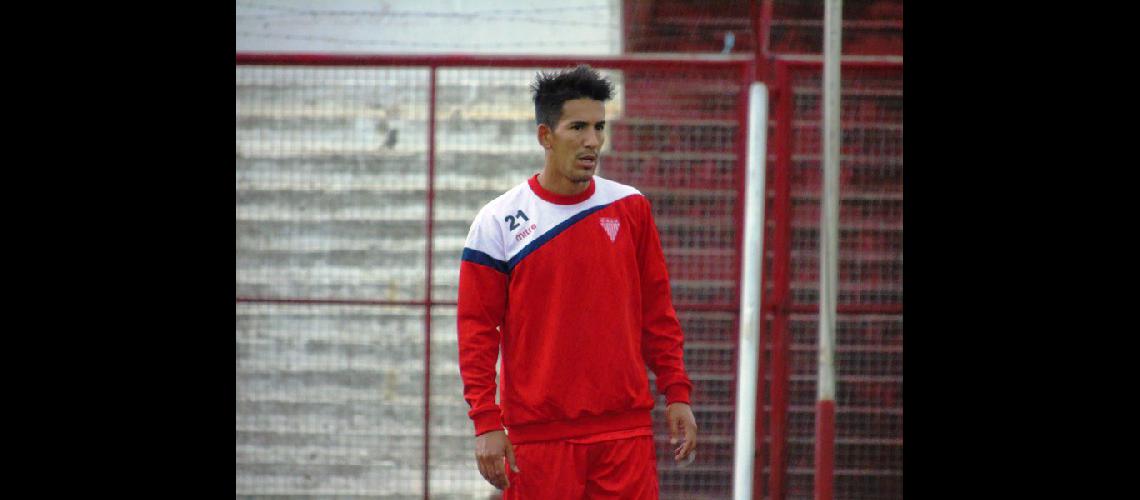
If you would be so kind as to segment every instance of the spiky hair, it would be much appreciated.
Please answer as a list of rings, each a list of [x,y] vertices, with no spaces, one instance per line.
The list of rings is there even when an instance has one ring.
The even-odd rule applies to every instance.
[[[605,102],[611,98],[613,93],[613,84],[588,65],[582,64],[574,68],[552,73],[539,72],[530,88],[533,94],[536,124],[545,124],[553,129],[561,118],[563,104],[569,100],[587,98]]]

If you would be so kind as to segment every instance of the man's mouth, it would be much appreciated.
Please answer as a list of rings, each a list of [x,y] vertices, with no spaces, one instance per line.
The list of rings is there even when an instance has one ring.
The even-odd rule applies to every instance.
[[[596,166],[597,156],[592,154],[587,154],[585,155],[581,155],[577,157],[577,165],[581,168],[592,168]]]

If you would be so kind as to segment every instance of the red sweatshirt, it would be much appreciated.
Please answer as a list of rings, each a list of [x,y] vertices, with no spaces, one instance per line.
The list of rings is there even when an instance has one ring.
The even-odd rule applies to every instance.
[[[634,188],[595,176],[587,190],[579,195],[563,196],[542,189],[535,176],[485,205],[475,218],[464,246],[460,270],[458,308],[459,364],[470,418],[474,421],[476,435],[506,427],[513,443],[580,437],[633,429],[651,429],[655,399],[649,388],[646,365],[655,372],[658,390],[669,402],[689,403],[692,384],[685,372],[682,356],[683,335],[671,301],[670,287],[661,245],[648,200]],[[501,353],[500,404],[496,404],[496,360]]]

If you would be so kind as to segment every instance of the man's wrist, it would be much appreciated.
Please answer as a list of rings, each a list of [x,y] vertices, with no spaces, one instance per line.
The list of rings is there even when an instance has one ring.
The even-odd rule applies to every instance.
[[[691,392],[690,388],[686,385],[681,383],[672,385],[666,389],[666,397],[667,405],[669,404],[678,403],[691,404],[690,400]]]
[[[503,430],[500,413],[497,411],[488,411],[474,416],[473,420],[475,429],[475,435],[478,436],[492,431]]]

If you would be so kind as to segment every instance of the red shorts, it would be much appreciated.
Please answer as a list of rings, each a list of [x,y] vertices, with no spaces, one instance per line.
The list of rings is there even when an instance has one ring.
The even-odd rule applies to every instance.
[[[652,435],[580,444],[566,440],[534,442],[514,445],[513,449],[520,474],[507,470],[510,486],[503,491],[503,500],[561,499],[572,500],[603,498],[650,500],[658,500],[658,483],[655,446]]]

